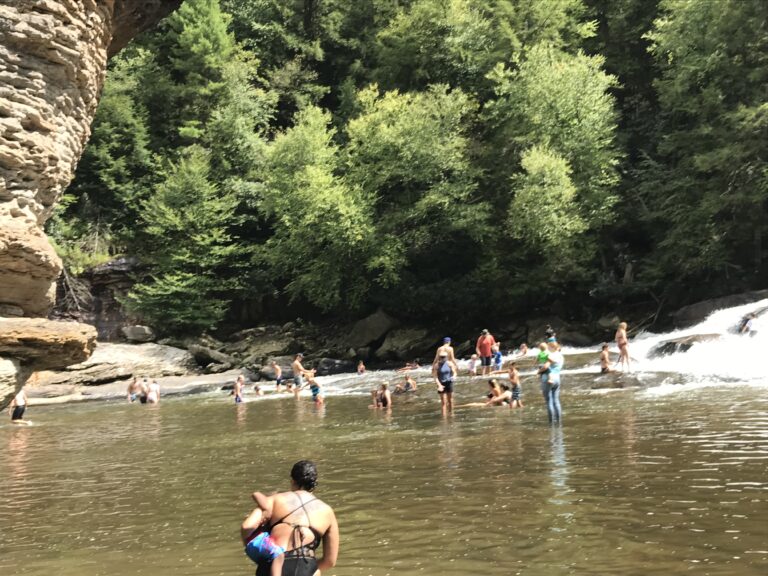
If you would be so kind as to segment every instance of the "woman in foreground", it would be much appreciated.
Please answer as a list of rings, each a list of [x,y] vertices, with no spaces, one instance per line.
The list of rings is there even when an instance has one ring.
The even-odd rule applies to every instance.
[[[334,566],[338,555],[339,539],[338,525],[332,508],[317,498],[312,493],[317,484],[317,469],[313,462],[304,460],[296,463],[291,470],[291,491],[265,496],[257,491],[253,496],[258,505],[241,525],[241,536],[248,555],[259,563],[255,576],[311,576]],[[323,557],[318,562],[315,552],[322,541]],[[280,571],[273,570],[273,561],[276,570],[281,560],[283,565]],[[263,543],[264,550],[252,550]],[[271,554],[271,559],[266,558]]]

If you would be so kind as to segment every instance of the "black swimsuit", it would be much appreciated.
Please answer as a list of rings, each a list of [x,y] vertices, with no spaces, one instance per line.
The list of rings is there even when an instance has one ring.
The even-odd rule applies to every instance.
[[[317,570],[317,561],[315,555],[315,551],[319,546],[324,534],[319,533],[314,527],[285,522],[285,518],[302,508],[309,521],[309,515],[305,508],[305,504],[318,499],[314,497],[304,503],[298,495],[301,505],[285,515],[278,521],[270,525],[270,531],[279,524],[288,524],[293,530],[289,544],[295,547],[283,553],[284,559],[281,574],[285,576],[312,576]],[[257,567],[256,576],[271,576],[271,562],[262,562]],[[306,544],[302,544],[303,537],[301,528],[308,528],[313,534],[314,539]]]

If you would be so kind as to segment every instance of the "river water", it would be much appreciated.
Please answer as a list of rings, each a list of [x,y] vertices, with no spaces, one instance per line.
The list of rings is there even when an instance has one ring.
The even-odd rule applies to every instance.
[[[417,373],[421,386],[417,394],[396,397],[392,414],[370,410],[364,391],[393,373],[327,379],[327,406],[317,409],[307,398],[253,398],[238,407],[223,392],[165,400],[157,407],[110,402],[30,408],[31,427],[0,426],[0,575],[88,576],[253,574],[254,565],[244,556],[238,540],[239,523],[251,508],[250,492],[287,489],[290,465],[303,457],[316,460],[321,475],[317,495],[335,508],[342,532],[339,563],[328,575],[458,575],[675,574],[762,576],[768,573],[768,378],[751,373],[740,376],[663,371],[642,356],[635,377],[595,376],[595,352],[571,350],[563,380],[564,424],[551,428],[532,376],[523,377],[525,409],[463,407],[444,418],[426,372]],[[480,400],[486,387],[483,379],[462,379],[457,386],[458,403]]]

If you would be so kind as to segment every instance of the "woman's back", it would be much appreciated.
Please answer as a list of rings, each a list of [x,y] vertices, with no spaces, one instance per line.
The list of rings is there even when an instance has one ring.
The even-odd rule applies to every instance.
[[[286,549],[290,550],[311,544],[313,549],[320,544],[320,540],[330,527],[333,521],[333,513],[330,507],[310,493],[305,491],[275,493],[271,521],[271,534],[276,543]]]

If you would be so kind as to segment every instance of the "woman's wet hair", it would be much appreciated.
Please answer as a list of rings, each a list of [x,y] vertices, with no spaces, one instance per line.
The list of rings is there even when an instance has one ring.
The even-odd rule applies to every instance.
[[[299,488],[311,492],[317,485],[317,466],[311,461],[303,460],[294,464],[291,470],[291,477]]]

